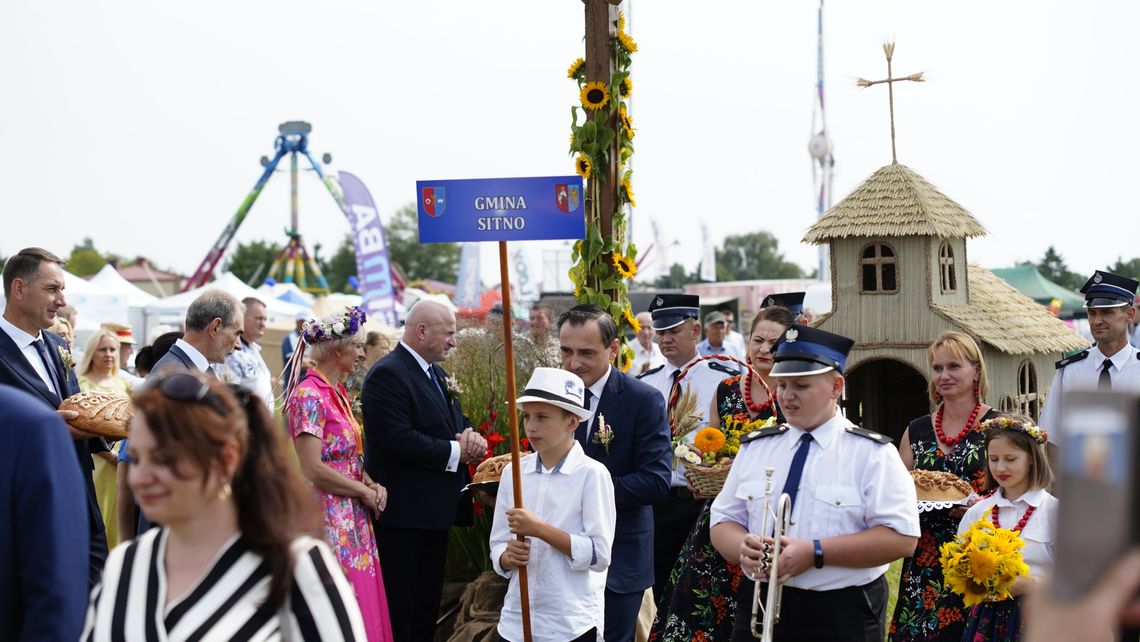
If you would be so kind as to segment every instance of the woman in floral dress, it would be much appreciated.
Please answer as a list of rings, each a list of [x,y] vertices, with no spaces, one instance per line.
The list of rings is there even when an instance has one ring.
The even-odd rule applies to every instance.
[[[738,604],[736,597],[742,577],[740,566],[727,563],[712,545],[709,532],[711,499],[706,504],[678,557],[667,584],[657,603],[658,612],[648,639],[652,642],[700,640],[704,642],[729,641]],[[710,418],[710,426],[720,427],[724,416],[732,416],[738,423],[774,417],[780,420],[774,397],[766,380],[772,366],[772,355],[777,341],[794,320],[787,308],[774,306],[762,309],[753,321],[749,337],[747,360],[756,372],[746,379],[743,375],[728,378],[719,385]]]
[[[291,362],[309,357],[316,364],[295,380],[286,402],[289,425],[303,473],[317,490],[324,510],[325,539],[338,559],[356,595],[370,642],[388,642],[392,637],[386,597],[371,517],[383,511],[387,498],[386,490],[368,477],[362,466],[362,430],[351,410],[351,405],[342,382],[364,356],[364,311],[351,307],[347,312],[334,315],[318,323],[310,323],[302,332],[302,345]]]
[[[987,389],[986,368],[977,344],[967,335],[956,332],[945,332],[930,346],[929,357],[931,366],[930,399],[936,407],[935,413],[912,420],[903,436],[899,448],[904,463],[911,469],[950,472],[969,482],[979,494],[984,489],[986,461],[983,434],[976,429],[980,423],[999,414],[983,402]],[[913,557],[904,558],[896,606],[890,629],[890,639],[899,642],[960,641],[968,612],[959,596],[944,586],[939,547],[956,537],[960,520],[966,509],[962,507],[920,513],[921,535]]]

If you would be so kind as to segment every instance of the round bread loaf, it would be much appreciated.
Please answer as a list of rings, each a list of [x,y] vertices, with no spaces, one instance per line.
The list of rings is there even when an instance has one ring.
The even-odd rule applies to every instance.
[[[60,410],[70,410],[78,412],[78,417],[67,421],[70,425],[77,429],[97,435],[117,439],[127,438],[127,428],[133,413],[133,405],[128,397],[109,393],[91,391],[78,393],[65,399],[60,406]]]
[[[502,454],[488,459],[479,464],[472,479],[473,484],[499,482],[501,478],[505,466],[511,462],[511,453]]]
[[[918,499],[926,501],[956,501],[964,499],[972,493],[971,485],[957,476],[948,472],[920,470],[912,470],[910,472],[915,484]]]

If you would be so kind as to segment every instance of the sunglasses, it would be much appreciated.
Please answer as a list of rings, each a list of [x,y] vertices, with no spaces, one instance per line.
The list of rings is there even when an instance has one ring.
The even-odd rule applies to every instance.
[[[174,401],[203,403],[209,406],[221,416],[228,416],[228,411],[214,394],[210,392],[207,382],[191,374],[185,373],[175,373],[158,378],[154,384],[162,395],[166,398]]]

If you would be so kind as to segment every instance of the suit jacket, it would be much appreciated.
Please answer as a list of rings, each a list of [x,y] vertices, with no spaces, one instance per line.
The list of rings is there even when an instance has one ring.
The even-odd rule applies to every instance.
[[[471,525],[472,517],[470,495],[463,490],[470,478],[467,465],[460,463],[456,471],[445,470],[456,435],[469,427],[457,400],[449,397],[446,401],[436,385],[429,379],[409,350],[401,344],[375,364],[366,377],[361,394],[365,425],[364,466],[371,477],[389,490],[387,508],[376,521],[378,526],[442,530],[454,525]],[[443,382],[447,375],[438,365],[431,365],[438,379]]]
[[[56,410],[64,398],[80,392],[75,371],[64,366],[59,349],[66,349],[66,344],[60,336],[45,330],[41,333],[58,379],[63,382],[64,389],[62,397],[51,391],[28,362],[24,355],[6,332],[0,331],[0,383],[17,388],[29,393],[47,405],[50,410]],[[89,570],[88,580],[91,587],[99,581],[107,552],[105,532],[92,477],[94,464],[90,453],[107,449],[100,438],[89,440],[73,440],[73,449],[86,490],[86,507],[90,547]],[[56,466],[62,465],[62,461],[55,461]]]
[[[172,345],[169,351],[163,355],[151,370],[151,374],[148,378],[160,374],[164,371],[180,371],[187,370],[193,372],[199,372],[197,367],[189,356],[177,345]]]
[[[602,393],[594,419],[586,429],[580,429],[577,436],[587,455],[604,464],[610,471],[614,486],[617,515],[615,534],[607,580],[607,589],[619,593],[629,593],[644,590],[654,584],[652,504],[665,500],[668,496],[671,471],[671,450],[670,431],[663,398],[657,390],[611,366],[610,374]],[[594,441],[599,415],[603,415],[614,436],[608,448]]]
[[[87,603],[87,584],[76,580],[88,573],[89,539],[87,530],[73,527],[77,516],[86,510],[82,477],[77,466],[58,464],[74,456],[74,449],[64,424],[51,409],[36,401],[37,396],[12,386],[0,385],[0,441],[5,445],[0,451],[0,640],[77,640],[81,632]]]

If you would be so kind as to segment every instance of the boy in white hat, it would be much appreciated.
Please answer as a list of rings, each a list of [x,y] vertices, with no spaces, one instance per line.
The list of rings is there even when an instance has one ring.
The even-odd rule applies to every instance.
[[[490,555],[495,571],[510,580],[498,627],[501,640],[520,642],[523,638],[517,568],[527,566],[528,573],[531,626],[534,642],[602,640],[605,588],[616,518],[613,484],[606,466],[586,456],[574,436],[578,423],[591,415],[584,405],[584,384],[576,374],[556,368],[536,368],[521,397],[517,399],[528,439],[535,452],[520,458],[523,508],[514,508],[514,491],[511,465],[504,468],[498,492],[490,541]]]

